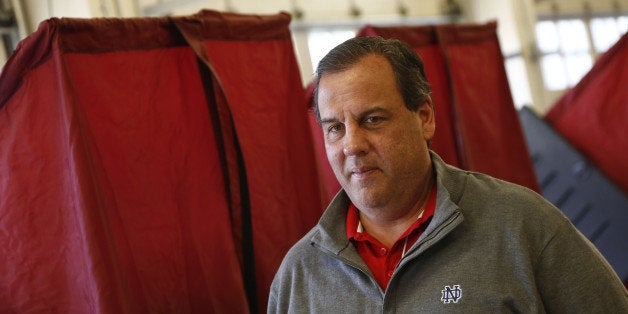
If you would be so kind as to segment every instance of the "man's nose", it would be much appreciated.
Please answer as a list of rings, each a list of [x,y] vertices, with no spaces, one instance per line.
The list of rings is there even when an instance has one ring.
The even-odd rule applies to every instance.
[[[366,135],[363,130],[358,127],[351,126],[346,128],[346,132],[343,141],[343,153],[347,156],[358,156],[365,155],[368,151],[368,140]]]

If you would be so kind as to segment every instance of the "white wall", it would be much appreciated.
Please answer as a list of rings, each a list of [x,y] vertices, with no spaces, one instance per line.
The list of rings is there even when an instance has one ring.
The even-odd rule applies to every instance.
[[[21,0],[21,5],[24,12],[26,31],[29,34],[36,30],[40,22],[51,17],[83,17],[88,18],[93,16],[89,1],[87,0]]]
[[[228,10],[240,13],[265,14],[272,14],[282,11],[292,12],[297,7],[303,14],[304,21],[334,21],[352,19],[351,10],[351,2],[355,3],[364,17],[377,19],[394,17],[398,17],[397,1],[373,0],[356,0],[352,1],[346,0],[323,1],[317,0],[274,0],[270,1],[248,0],[171,0],[166,3],[155,0],[139,0],[140,6],[146,8],[149,15],[156,15],[169,12],[175,15],[181,15],[194,13],[202,8],[220,10]],[[440,7],[441,0],[406,0],[400,2],[407,8],[409,16],[430,16],[438,14]]]
[[[469,19],[475,22],[481,23],[493,20],[498,21],[498,28],[497,30],[503,55],[508,55],[518,53],[521,48],[521,43],[512,2],[515,1],[528,1],[526,0],[469,0],[467,6]]]

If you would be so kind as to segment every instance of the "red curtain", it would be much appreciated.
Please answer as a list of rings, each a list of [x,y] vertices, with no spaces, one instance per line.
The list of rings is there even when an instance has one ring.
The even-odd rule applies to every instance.
[[[564,94],[552,107],[545,117],[570,143],[596,165],[600,170],[620,187],[624,192],[628,193],[628,117],[628,53],[628,35],[624,34],[617,43],[599,58],[592,68],[577,85]]]
[[[317,221],[322,207],[306,111],[299,105],[304,96],[291,42],[287,15],[251,16],[204,11],[194,16],[174,18],[122,19],[52,19],[42,23],[38,31],[23,41],[5,66],[0,81],[0,246],[4,249],[0,267],[0,312],[136,313],[141,312],[239,312],[264,311],[270,282],[286,250]]]

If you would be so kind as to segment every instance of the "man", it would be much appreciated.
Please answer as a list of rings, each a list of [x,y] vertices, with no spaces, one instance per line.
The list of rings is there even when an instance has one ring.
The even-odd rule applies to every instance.
[[[628,313],[628,293],[617,276],[599,253],[556,208],[532,191],[482,174],[464,171],[447,165],[427,147],[435,132],[434,110],[421,60],[410,47],[396,40],[363,37],[349,40],[333,49],[318,65],[315,94],[316,114],[323,130],[327,156],[342,189],[331,203],[316,226],[288,252],[271,286],[268,313],[289,313],[454,312],[545,312]]]

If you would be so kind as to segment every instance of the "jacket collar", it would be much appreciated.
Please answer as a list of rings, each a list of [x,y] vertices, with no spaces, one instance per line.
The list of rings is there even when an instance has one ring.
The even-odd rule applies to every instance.
[[[436,241],[444,236],[462,221],[462,215],[457,204],[462,196],[466,182],[466,175],[464,171],[445,164],[437,154],[430,151],[433,166],[436,175],[437,193],[436,207],[433,219],[417,242],[413,247],[420,245],[424,239],[432,239]],[[345,191],[341,189],[324,212],[317,226],[317,230],[312,234],[311,242],[315,245],[336,255],[343,255],[348,254],[347,258],[361,260],[346,237],[346,215],[350,200]],[[456,222],[452,224],[452,220]]]

